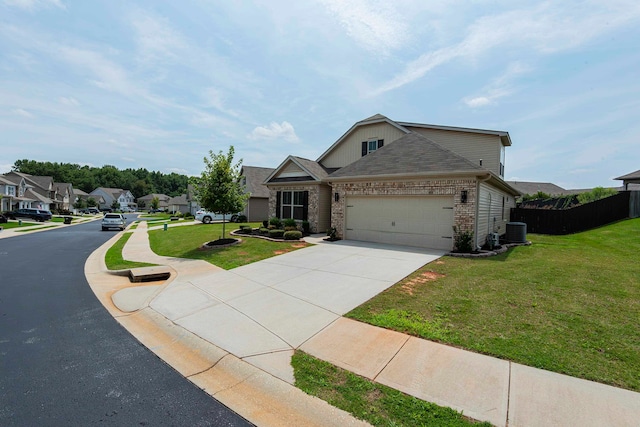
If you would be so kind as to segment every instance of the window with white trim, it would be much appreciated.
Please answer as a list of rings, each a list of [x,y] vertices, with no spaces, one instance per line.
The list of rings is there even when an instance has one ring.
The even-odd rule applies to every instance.
[[[362,142],[362,156],[364,156],[373,152],[383,147],[384,143],[384,139],[370,139],[370,140]]]
[[[305,191],[282,191],[281,195],[280,216],[282,219],[291,218],[298,220],[305,220],[304,216],[305,208]]]

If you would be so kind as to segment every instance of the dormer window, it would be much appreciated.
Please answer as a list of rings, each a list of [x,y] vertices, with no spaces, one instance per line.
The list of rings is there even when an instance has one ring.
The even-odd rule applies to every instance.
[[[380,148],[384,145],[384,140],[382,139],[370,139],[372,140],[364,141],[362,143],[362,156],[364,156],[375,151]]]

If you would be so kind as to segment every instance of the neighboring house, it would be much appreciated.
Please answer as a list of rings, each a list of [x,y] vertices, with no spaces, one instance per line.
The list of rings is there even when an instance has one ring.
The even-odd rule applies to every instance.
[[[507,181],[507,183],[524,195],[532,195],[536,194],[540,192],[547,194],[551,196],[561,196],[567,194],[567,190],[552,183],[535,182],[515,181]]]
[[[274,172],[274,168],[270,168],[247,166],[242,166],[240,173],[242,182],[248,195],[247,203],[242,213],[247,216],[248,221],[253,222],[267,220],[269,217],[269,189],[264,184],[265,180]]]
[[[504,234],[511,210],[520,192],[503,180],[505,149],[512,144],[508,132],[391,121],[386,117],[378,114],[355,124],[315,161],[293,156],[287,157],[263,183],[270,189],[269,204],[270,216],[308,221],[313,232],[323,232],[334,226],[338,236],[347,239],[451,250],[453,246],[453,228],[473,232],[477,246],[482,246],[491,233]]]
[[[152,205],[152,201],[154,198],[158,198],[158,208],[164,210],[169,208],[168,202],[171,197],[167,195],[163,194],[158,194],[152,193],[154,194],[149,194],[139,198],[138,198],[137,202],[141,206],[143,201],[145,209],[150,209]]]
[[[45,210],[49,210],[55,207],[55,192],[53,189],[53,177],[35,176],[13,171],[3,175],[4,189],[3,195],[9,199],[8,204],[11,210],[26,208],[33,208]],[[2,202],[4,207],[6,202]]]
[[[187,213],[189,212],[189,203],[187,200],[187,194],[182,194],[182,195],[175,197],[170,198],[167,203],[169,212],[174,213],[176,212]]]
[[[75,198],[73,186],[71,183],[55,183],[54,181],[53,186],[55,191],[55,195],[56,203],[58,208],[64,210],[69,210],[73,209],[73,203],[75,202]]]
[[[188,184],[187,187],[186,199],[188,204],[188,212],[195,216],[196,212],[201,209],[197,199],[195,192],[195,190],[192,184]]]
[[[99,204],[99,209],[111,208],[115,200],[119,205],[120,209],[128,209],[137,210],[137,205],[131,192],[127,190],[112,188],[99,187],[91,192],[89,196],[94,198]],[[98,202],[99,198],[103,198],[101,202]]]
[[[105,204],[105,200],[102,196],[96,195],[95,196],[85,192],[83,190],[77,189],[73,189],[74,195],[74,203],[75,203],[81,200],[88,201],[89,199],[93,199],[96,203],[98,207]]]
[[[615,178],[615,180],[623,180],[623,191],[629,191],[633,190],[636,191],[640,191],[640,170]]]

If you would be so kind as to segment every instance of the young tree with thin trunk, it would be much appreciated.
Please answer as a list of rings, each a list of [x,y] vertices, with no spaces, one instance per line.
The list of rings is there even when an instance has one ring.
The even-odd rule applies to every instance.
[[[247,195],[240,181],[240,171],[243,160],[239,160],[234,166],[233,162],[234,152],[234,147],[230,145],[229,150],[225,155],[221,150],[216,154],[210,150],[209,157],[204,157],[205,168],[200,177],[195,183],[195,187],[197,198],[201,207],[208,211],[221,214],[223,215],[223,222],[222,239],[225,235],[225,231],[226,215],[236,213],[243,210],[247,199]]]

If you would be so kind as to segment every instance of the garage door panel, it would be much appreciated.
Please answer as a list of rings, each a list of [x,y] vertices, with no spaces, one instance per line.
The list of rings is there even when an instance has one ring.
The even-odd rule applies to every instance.
[[[347,198],[346,227],[346,238],[350,239],[402,245],[452,250],[453,200],[452,196],[397,196],[361,197],[353,196]]]

